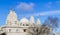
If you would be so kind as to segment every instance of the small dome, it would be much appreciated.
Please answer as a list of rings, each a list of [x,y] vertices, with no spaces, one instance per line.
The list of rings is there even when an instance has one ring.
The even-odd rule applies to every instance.
[[[29,20],[28,19],[24,17],[24,19],[23,17],[20,21],[20,23],[27,23],[25,24],[29,23]]]

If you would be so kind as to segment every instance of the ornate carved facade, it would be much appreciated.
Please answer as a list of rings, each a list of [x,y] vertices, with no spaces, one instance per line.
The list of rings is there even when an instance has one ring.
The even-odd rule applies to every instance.
[[[7,17],[6,22],[6,24],[5,25],[0,27],[0,33],[4,33],[5,31],[6,35],[25,35],[29,33],[27,32],[26,32],[29,27],[33,27],[32,28],[34,27],[34,22],[35,24],[34,19],[34,18],[35,17],[31,16],[29,21],[26,17],[24,17],[21,19],[19,20],[21,21],[18,21],[17,14],[15,13],[16,12],[11,10]],[[40,20],[38,18],[36,24],[37,25],[41,24],[40,23]]]

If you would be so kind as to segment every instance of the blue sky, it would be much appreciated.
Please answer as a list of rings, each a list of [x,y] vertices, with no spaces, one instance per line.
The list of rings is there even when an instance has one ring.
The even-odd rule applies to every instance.
[[[59,18],[60,18],[60,0],[0,0],[0,26],[4,25],[8,14],[10,11],[10,10],[14,10],[17,14],[18,15],[18,19],[21,19],[21,17],[26,16],[29,20],[29,16],[34,15],[35,19],[36,20],[39,16],[37,15],[41,14],[40,19],[41,23],[43,23],[45,19],[49,16],[53,16],[51,17],[55,16]]]

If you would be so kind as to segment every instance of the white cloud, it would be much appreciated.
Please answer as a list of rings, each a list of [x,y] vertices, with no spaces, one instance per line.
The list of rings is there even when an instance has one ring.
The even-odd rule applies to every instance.
[[[49,11],[41,13],[34,14],[36,15],[34,16],[42,15],[40,16],[49,15],[53,15],[60,14],[60,10],[57,10],[53,11]]]
[[[53,11],[48,11],[41,13],[34,13],[33,15],[36,16],[40,16],[38,15],[44,16],[55,15],[60,14],[60,10],[57,10]],[[32,15],[30,14],[29,15],[25,15],[29,17],[30,16]]]
[[[22,10],[27,11],[32,10],[35,4],[33,3],[28,3],[22,2],[18,4],[16,8],[18,10]]]
[[[42,13],[40,14],[43,15],[51,15],[60,14],[60,10],[56,10],[54,11],[50,11]]]

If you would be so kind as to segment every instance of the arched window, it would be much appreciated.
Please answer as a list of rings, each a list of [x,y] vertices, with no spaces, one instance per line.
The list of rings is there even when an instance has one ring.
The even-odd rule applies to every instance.
[[[18,32],[18,29],[16,29],[16,32]]]
[[[24,23],[23,26],[25,26]]]
[[[38,29],[35,30],[38,32]]]
[[[25,29],[22,31],[26,32],[26,29]]]
[[[11,29],[9,29],[9,32],[11,32]]]

